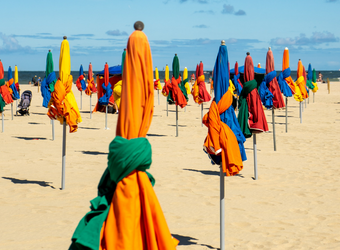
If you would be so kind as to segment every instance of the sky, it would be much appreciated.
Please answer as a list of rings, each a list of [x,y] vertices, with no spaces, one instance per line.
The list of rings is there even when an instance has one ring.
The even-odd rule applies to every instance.
[[[111,66],[121,64],[122,53],[127,43],[129,35],[134,31],[133,24],[137,21],[141,21],[145,24],[144,32],[147,36],[150,44],[153,60],[153,66],[161,70],[168,64],[170,69],[175,52],[180,59],[180,69],[194,70],[201,60],[204,65],[204,69],[208,71],[213,69],[221,40],[225,40],[228,50],[229,61],[232,69],[236,61],[242,66],[248,51],[256,66],[259,62],[265,68],[267,48],[271,46],[274,56],[276,70],[281,70],[283,51],[286,46],[290,52],[290,68],[296,70],[299,58],[306,68],[310,62],[315,70],[340,70],[340,0],[287,0],[283,1],[263,0],[118,0],[61,0],[55,1],[37,0],[33,1],[17,0],[15,1],[2,1],[1,6],[3,13],[13,13],[9,16],[4,16],[1,21],[0,32],[0,58],[6,71],[9,66],[18,66],[19,71],[44,71],[46,66],[46,58],[48,50],[52,51],[55,70],[58,70],[60,44],[66,34],[70,45],[71,61],[71,69],[77,71],[82,63],[85,71],[91,61],[94,71],[102,70],[106,62]]]

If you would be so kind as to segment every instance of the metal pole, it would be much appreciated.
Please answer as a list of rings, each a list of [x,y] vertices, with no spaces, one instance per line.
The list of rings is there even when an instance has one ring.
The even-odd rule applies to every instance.
[[[300,123],[302,123],[302,106],[303,108],[302,102],[300,102]]]
[[[257,163],[257,151],[256,138],[256,134],[253,134],[253,143],[254,159],[254,172],[255,180],[259,179],[258,178]]]
[[[62,178],[61,189],[64,190],[65,188],[65,171],[66,155],[66,121],[64,117],[63,126],[63,134],[62,151]]]
[[[52,128],[52,139],[54,142],[55,138],[54,127],[54,120],[51,120]]]
[[[315,100],[315,92],[313,92],[313,104]]]
[[[225,219],[225,204],[224,200],[225,196],[224,177],[223,168],[222,170],[222,165],[220,165],[220,250],[224,250],[225,248],[225,226],[224,227]]]
[[[92,94],[90,94],[90,119],[92,119]]]
[[[302,112],[304,112],[304,108],[303,101],[301,103]]]
[[[18,105],[17,104],[17,99],[16,102],[16,112],[17,110]],[[15,114],[15,116],[17,116],[17,112]]]
[[[276,151],[276,141],[275,126],[275,115],[274,108],[272,108],[272,116],[273,130],[273,139],[274,147],[274,151]]]
[[[159,93],[159,89],[157,90],[158,94],[158,105],[160,105],[160,100]]]
[[[105,130],[109,129],[108,128],[107,125],[107,118],[108,106],[106,105],[105,119]]]
[[[186,105],[184,108],[184,112],[186,112]]]
[[[178,137],[178,105],[176,105],[176,137]]]
[[[167,115],[168,117],[168,102],[166,98],[166,103]]]
[[[286,97],[286,108],[285,113],[286,117],[285,119],[286,125],[286,134],[288,131],[288,97]]]
[[[305,108],[307,108],[307,100],[305,98]]]
[[[4,131],[4,115],[2,111],[2,134]]]
[[[201,125],[203,128],[203,121],[202,123],[203,117],[203,103],[202,101],[201,108]]]
[[[309,103],[310,96],[308,94],[308,105]]]
[[[11,104],[11,120],[13,120],[13,101]]]
[[[82,91],[80,91],[80,109],[82,109]]]

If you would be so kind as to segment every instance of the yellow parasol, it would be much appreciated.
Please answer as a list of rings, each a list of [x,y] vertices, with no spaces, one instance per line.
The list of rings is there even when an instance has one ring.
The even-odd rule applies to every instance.
[[[70,133],[76,132],[78,127],[78,123],[82,122],[79,111],[72,89],[73,78],[70,74],[71,69],[70,52],[69,44],[65,35],[63,41],[62,41],[60,50],[59,67],[59,77],[56,83],[55,82],[54,90],[51,94],[51,99],[49,105],[49,109],[47,115],[52,119],[59,120],[62,125],[63,123],[63,134],[62,157],[62,185],[61,189],[65,189],[65,172],[66,150],[66,123],[70,128]]]

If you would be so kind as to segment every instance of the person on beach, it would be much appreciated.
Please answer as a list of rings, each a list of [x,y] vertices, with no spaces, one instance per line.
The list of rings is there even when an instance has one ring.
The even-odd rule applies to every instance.
[[[35,87],[36,85],[36,76],[37,78],[36,74],[33,78],[32,76],[32,82]]]
[[[319,82],[323,82],[323,76],[320,71],[318,75],[318,80],[317,81]]]

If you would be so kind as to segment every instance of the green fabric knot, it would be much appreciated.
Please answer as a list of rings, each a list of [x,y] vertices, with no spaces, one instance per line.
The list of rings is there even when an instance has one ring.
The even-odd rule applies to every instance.
[[[239,111],[238,116],[237,118],[242,132],[246,138],[250,138],[252,135],[252,133],[249,128],[248,123],[249,114],[247,100],[246,102],[246,98],[250,92],[256,88],[257,88],[257,82],[256,80],[253,80],[246,82],[243,84],[243,88],[240,94],[239,101]]]
[[[114,192],[119,181],[120,181],[127,176],[134,170],[145,171],[154,186],[155,180],[150,173],[146,172],[146,169],[149,169],[152,162],[151,158],[152,154],[151,145],[146,138],[139,138],[128,140],[118,136],[109,144],[108,166],[102,176],[98,186],[98,196],[90,201],[91,205],[90,207],[91,211],[86,214],[79,223],[72,237],[72,243],[68,250],[95,250],[99,249],[100,241],[100,234],[102,226],[107,217]]]
[[[3,77],[1,80],[0,78],[0,87],[4,85],[5,83],[5,81]]]

